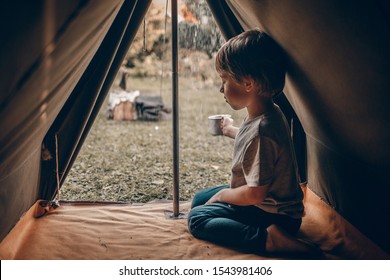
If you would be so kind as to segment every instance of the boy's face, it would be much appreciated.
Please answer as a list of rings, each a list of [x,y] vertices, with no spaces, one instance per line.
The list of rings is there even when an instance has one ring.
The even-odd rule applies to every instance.
[[[220,72],[220,76],[222,83],[220,88],[220,92],[223,94],[226,101],[231,107],[231,108],[235,110],[239,110],[244,108],[247,107],[248,99],[248,94],[246,94],[245,87],[244,83],[237,82],[237,81],[233,79],[230,75],[225,72]]]

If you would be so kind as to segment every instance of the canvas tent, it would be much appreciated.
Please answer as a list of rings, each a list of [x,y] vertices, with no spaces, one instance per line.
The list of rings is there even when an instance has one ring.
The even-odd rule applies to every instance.
[[[224,36],[228,38],[244,30],[257,27],[268,33],[287,52],[289,63],[285,95],[291,107],[286,113],[302,124],[304,140],[295,137],[297,150],[301,152],[301,176],[307,180],[306,195],[308,221],[305,226],[306,233],[327,234],[329,249],[336,254],[349,247],[353,253],[345,256],[356,258],[389,258],[390,246],[387,229],[390,222],[389,185],[388,175],[390,170],[390,129],[388,81],[390,74],[390,5],[384,0],[345,0],[293,1],[209,0],[208,4]],[[36,228],[44,219],[28,220],[38,200],[52,200],[57,192],[56,174],[53,170],[58,169],[60,185],[63,183],[105,98],[123,59],[142,21],[151,1],[121,0],[104,1],[82,0],[56,1],[7,1],[0,12],[0,34],[2,41],[0,48],[0,174],[0,258],[88,258],[77,254],[48,255],[45,250],[30,256],[27,249],[36,241],[35,236],[24,231],[24,227]],[[55,244],[75,241],[67,239],[54,240],[78,222],[71,219],[63,224],[67,217],[80,217],[80,213],[72,215],[73,208],[86,209],[85,213],[100,213],[109,217],[113,221],[133,211],[113,205],[63,205],[48,216],[56,232],[51,236]],[[181,227],[176,240],[187,252],[165,257],[170,258],[252,258],[245,255],[223,256],[231,250],[215,249],[222,254],[200,256],[190,252],[192,240],[184,229],[186,223],[180,222]],[[42,159],[42,143],[58,161],[58,168],[55,161]],[[130,255],[111,255],[112,258],[130,258]],[[322,227],[314,229],[312,224],[320,221]],[[152,212],[165,208],[151,205]],[[146,248],[149,241],[137,242]],[[82,238],[82,226],[81,231],[74,235]],[[98,253],[90,258],[102,258]],[[147,213],[142,216],[150,223]],[[105,248],[98,239],[100,248]],[[111,216],[118,211],[116,218]]]

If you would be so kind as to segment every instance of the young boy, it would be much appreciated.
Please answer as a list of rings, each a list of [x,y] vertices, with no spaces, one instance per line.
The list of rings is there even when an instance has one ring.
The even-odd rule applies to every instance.
[[[215,187],[198,192],[194,197],[188,219],[189,230],[195,237],[226,246],[233,247],[252,253],[301,252],[308,252],[312,250],[311,246],[294,238],[301,225],[303,210],[303,194],[299,185],[295,157],[287,121],[278,106],[273,103],[272,97],[283,90],[285,81],[285,61],[282,50],[278,46],[269,36],[257,30],[249,30],[231,39],[222,46],[216,57],[216,69],[222,80],[220,91],[229,105],[235,110],[246,109],[248,114],[240,128],[234,127],[232,118],[225,118],[220,122],[224,135],[235,139],[232,164],[231,185]]]

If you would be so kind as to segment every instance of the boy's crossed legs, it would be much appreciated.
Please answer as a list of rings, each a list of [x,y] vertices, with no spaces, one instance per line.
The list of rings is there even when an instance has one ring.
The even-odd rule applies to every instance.
[[[192,203],[192,208],[189,214],[188,219],[189,230],[195,237],[215,243],[224,246],[233,247],[249,253],[253,253],[257,254],[285,252],[286,253],[312,253],[316,250],[313,246],[298,240],[293,237],[299,229],[301,223],[301,219],[294,219],[283,215],[279,215],[268,213],[255,206],[241,206],[231,205],[224,203],[215,203],[204,205],[215,193],[224,188],[230,188],[227,186],[219,186],[198,192],[195,196]]]

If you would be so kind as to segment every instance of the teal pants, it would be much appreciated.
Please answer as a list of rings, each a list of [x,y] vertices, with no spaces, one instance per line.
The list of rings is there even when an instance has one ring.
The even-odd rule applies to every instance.
[[[191,209],[188,216],[188,228],[192,235],[199,239],[206,240],[224,246],[235,248],[248,253],[260,254],[264,251],[267,234],[266,228],[272,224],[277,224],[289,233],[293,235],[298,231],[301,223],[301,219],[294,219],[287,216],[268,213],[255,206],[239,206],[222,203],[215,203],[204,205],[213,195],[222,189],[230,187],[227,186],[220,186],[200,191],[194,196]]]

